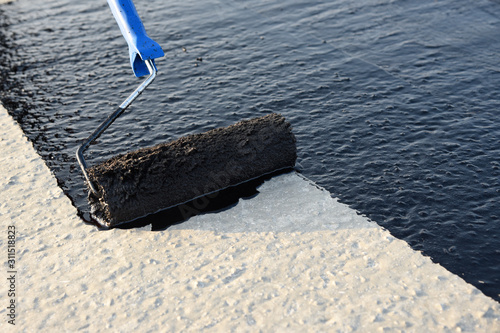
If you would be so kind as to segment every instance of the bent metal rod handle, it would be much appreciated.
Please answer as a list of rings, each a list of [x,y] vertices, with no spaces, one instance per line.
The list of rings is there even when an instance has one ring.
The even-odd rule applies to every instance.
[[[90,188],[95,195],[98,195],[98,192],[94,185],[90,180],[87,171],[87,164],[84,157],[83,153],[93,141],[94,141],[117,119],[125,110],[152,82],[156,78],[157,72],[152,60],[146,60],[145,64],[150,71],[150,75],[128,98],[91,134],[83,143],[78,149],[76,154],[77,160]]]
[[[87,164],[83,154],[90,144],[98,138],[152,82],[156,78],[157,70],[154,61],[155,58],[163,57],[164,53],[160,46],[150,38],[146,34],[144,27],[131,0],[108,0],[108,3],[124,37],[128,43],[131,65],[135,75],[138,77],[149,74],[149,76],[109,117],[88,137],[78,149],[76,153],[77,160],[91,190],[95,195],[99,195],[97,190],[89,178],[87,170]]]

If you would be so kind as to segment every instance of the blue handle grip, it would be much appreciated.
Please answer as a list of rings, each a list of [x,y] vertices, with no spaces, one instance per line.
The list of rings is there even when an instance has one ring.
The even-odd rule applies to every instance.
[[[141,21],[132,0],[107,0],[113,14],[125,39],[128,42],[131,65],[135,75],[138,77],[151,74],[150,73],[145,63],[145,60],[152,60],[154,65],[154,58],[164,57],[164,53],[160,45],[150,38],[146,33],[144,26]]]

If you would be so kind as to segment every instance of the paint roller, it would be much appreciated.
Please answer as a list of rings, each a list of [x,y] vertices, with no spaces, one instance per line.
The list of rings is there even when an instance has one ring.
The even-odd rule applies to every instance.
[[[277,171],[294,167],[296,159],[296,141],[290,124],[282,115],[273,113],[257,118],[245,120],[224,128],[218,128],[202,133],[184,136],[176,140],[122,154],[94,166],[88,167],[83,154],[93,141],[97,139],[153,81],[157,74],[157,70],[154,59],[165,56],[162,48],[146,34],[145,29],[131,0],[107,0],[112,12],[128,45],[131,66],[136,77],[149,75],[139,86],[82,144],[77,151],[77,159],[87,182],[92,215],[104,226],[111,227],[136,220],[140,218],[249,181]]]

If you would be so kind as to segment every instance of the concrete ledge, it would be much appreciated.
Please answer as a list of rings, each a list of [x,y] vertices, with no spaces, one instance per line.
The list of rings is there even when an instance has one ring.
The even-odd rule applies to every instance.
[[[500,305],[464,281],[410,248],[406,243],[394,238],[386,231],[330,197],[329,193],[295,174],[282,175],[265,183],[257,196],[220,213],[201,215],[165,231],[151,232],[146,229],[100,231],[82,222],[76,215],[76,210],[58,186],[52,174],[5,110],[0,107],[0,188],[2,195],[0,211],[5,231],[9,224],[16,227],[16,327],[7,324],[7,283],[0,283],[2,327],[21,332],[49,331],[54,332],[82,330],[92,332],[108,329],[119,332],[142,331],[312,331],[410,331],[414,332],[459,331],[491,332],[500,331]],[[7,231],[0,239],[0,249],[7,250]],[[4,265],[3,282],[7,277],[7,269]]]

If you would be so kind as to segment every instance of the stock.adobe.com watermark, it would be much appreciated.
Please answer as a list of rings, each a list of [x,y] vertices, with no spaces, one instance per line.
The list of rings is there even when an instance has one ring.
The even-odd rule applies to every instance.
[[[7,322],[12,325],[15,325],[16,321],[16,282],[17,278],[16,261],[16,231],[15,226],[11,225],[7,227],[7,280],[8,286],[7,297],[8,301],[7,308]]]

